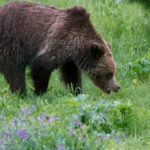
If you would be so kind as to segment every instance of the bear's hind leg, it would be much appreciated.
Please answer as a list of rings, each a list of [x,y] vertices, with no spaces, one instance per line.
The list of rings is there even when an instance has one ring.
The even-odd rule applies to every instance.
[[[73,61],[69,61],[71,62],[68,62],[61,67],[60,72],[61,70],[61,75],[62,79],[66,85],[68,85],[71,91],[72,93],[73,91],[73,94],[77,95],[81,93],[82,91],[82,85],[81,72],[77,67]]]
[[[25,94],[25,67],[17,67],[19,66],[11,68],[8,70],[10,71],[6,70],[8,71],[3,73],[6,80],[9,85],[12,92],[15,93],[13,92],[18,92],[22,95],[23,94]]]

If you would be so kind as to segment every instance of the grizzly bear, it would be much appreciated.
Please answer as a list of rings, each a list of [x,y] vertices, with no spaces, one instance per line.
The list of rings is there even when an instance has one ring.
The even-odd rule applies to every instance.
[[[10,2],[0,7],[0,71],[4,76],[9,85],[12,92],[19,91],[21,94],[25,92],[25,69],[27,65],[31,67],[31,74],[36,94],[38,95],[46,92],[50,76],[53,70],[59,68],[61,72],[64,83],[73,89],[74,94],[78,94],[82,91],[81,74],[82,71],[86,73],[100,89],[107,93],[112,91],[117,92],[120,87],[116,82],[115,77],[116,69],[114,59],[111,50],[111,46],[103,39],[101,35],[96,32],[90,20],[90,16],[84,7],[75,6],[68,8],[57,8],[44,5],[27,2]]]

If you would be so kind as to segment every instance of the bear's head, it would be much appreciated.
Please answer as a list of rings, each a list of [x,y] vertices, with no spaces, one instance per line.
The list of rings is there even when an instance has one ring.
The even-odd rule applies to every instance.
[[[84,8],[77,6],[75,6],[69,9],[68,10],[68,18],[66,22],[67,22],[65,27],[68,32],[69,30],[71,34],[70,34],[69,38],[72,37],[72,40],[66,40],[69,41],[73,41],[73,48],[75,49],[72,54],[73,59],[76,63],[79,68],[88,74],[88,75],[98,87],[108,94],[112,91],[117,92],[120,87],[117,83],[115,78],[116,68],[113,56],[111,50],[111,45],[104,40],[101,35],[97,34],[90,20],[90,14]],[[72,47],[69,48],[72,49]]]
[[[84,70],[89,76],[95,84],[97,86],[105,92],[109,94],[111,93],[111,91],[117,92],[120,87],[117,83],[115,78],[116,68],[115,63],[111,50],[111,45],[101,38],[99,43],[94,41],[95,42],[89,42],[84,45],[84,49],[83,52],[85,52],[84,57],[82,57],[83,63],[84,64],[82,68],[84,69]]]

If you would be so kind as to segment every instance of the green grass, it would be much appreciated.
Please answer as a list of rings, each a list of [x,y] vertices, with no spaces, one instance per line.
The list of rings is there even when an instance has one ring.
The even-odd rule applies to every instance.
[[[41,3],[49,5],[53,5],[59,7],[69,7],[76,4],[83,6],[91,13],[91,19],[98,33],[101,33],[105,40],[112,43],[112,50],[117,66],[117,80],[121,86],[119,93],[112,93],[111,95],[107,95],[94,86],[87,76],[83,74],[83,87],[84,94],[77,97],[72,96],[59,80],[59,72],[56,70],[52,75],[49,85],[49,90],[45,95],[38,97],[33,94],[32,82],[28,72],[26,76],[27,84],[27,96],[23,99],[9,91],[8,86],[2,76],[0,76],[0,145],[0,149],[11,149],[18,150],[23,149],[27,150],[34,149],[56,150],[54,149],[73,150],[94,150],[98,149],[117,150],[150,150],[150,76],[150,72],[143,70],[147,67],[148,69],[150,65],[140,67],[137,71],[133,71],[128,65],[142,59],[147,60],[148,64],[150,61],[150,34],[149,26],[150,10],[144,8],[144,6],[137,3],[130,3],[126,0],[122,0],[117,5],[114,0],[54,0],[41,0]],[[0,4],[10,2],[6,0],[1,0]],[[29,1],[37,2],[37,0],[31,0]],[[138,71],[142,73],[138,76]]]

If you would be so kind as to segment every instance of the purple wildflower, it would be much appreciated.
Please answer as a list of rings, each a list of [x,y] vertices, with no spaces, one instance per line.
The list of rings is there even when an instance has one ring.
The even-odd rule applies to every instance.
[[[74,134],[74,130],[71,128],[69,133],[68,136],[72,136],[70,135]]]
[[[71,127],[70,132],[72,135],[74,132],[74,131]]]
[[[120,141],[120,139],[119,138],[115,138],[115,141],[119,143]]]
[[[7,138],[7,134],[5,133],[3,133],[2,136],[3,138]]]
[[[1,139],[0,142],[1,145],[3,143]]]
[[[49,117],[48,121],[50,122],[61,119],[57,117]]]
[[[46,136],[46,132],[44,130],[42,133],[42,136]]]
[[[33,105],[32,104],[31,109],[35,109],[36,107],[37,106]]]
[[[2,135],[3,138],[6,138],[7,136],[6,132],[5,134],[4,132]]]
[[[17,129],[13,130],[17,133],[20,131]]]
[[[40,121],[45,120],[47,120],[49,122],[56,121],[54,120],[59,120],[61,118],[55,117],[50,117],[46,114],[42,114],[39,118]]]
[[[57,146],[57,148],[56,146],[57,150],[63,150],[63,146]]]
[[[18,121],[16,120],[12,120],[11,124],[12,122],[12,125],[17,125]]]
[[[19,131],[17,130],[18,135],[20,138],[27,139],[29,137],[27,131],[24,129],[20,130]]]
[[[42,114],[39,118],[40,121],[44,119],[46,119],[47,115],[48,114]]]
[[[82,122],[78,121],[74,121],[74,124],[79,126],[82,127]]]
[[[25,116],[26,115],[31,113],[31,109],[27,109],[23,108],[21,109]]]
[[[9,134],[5,133],[3,133],[2,136],[4,138],[10,139],[11,137]]]

